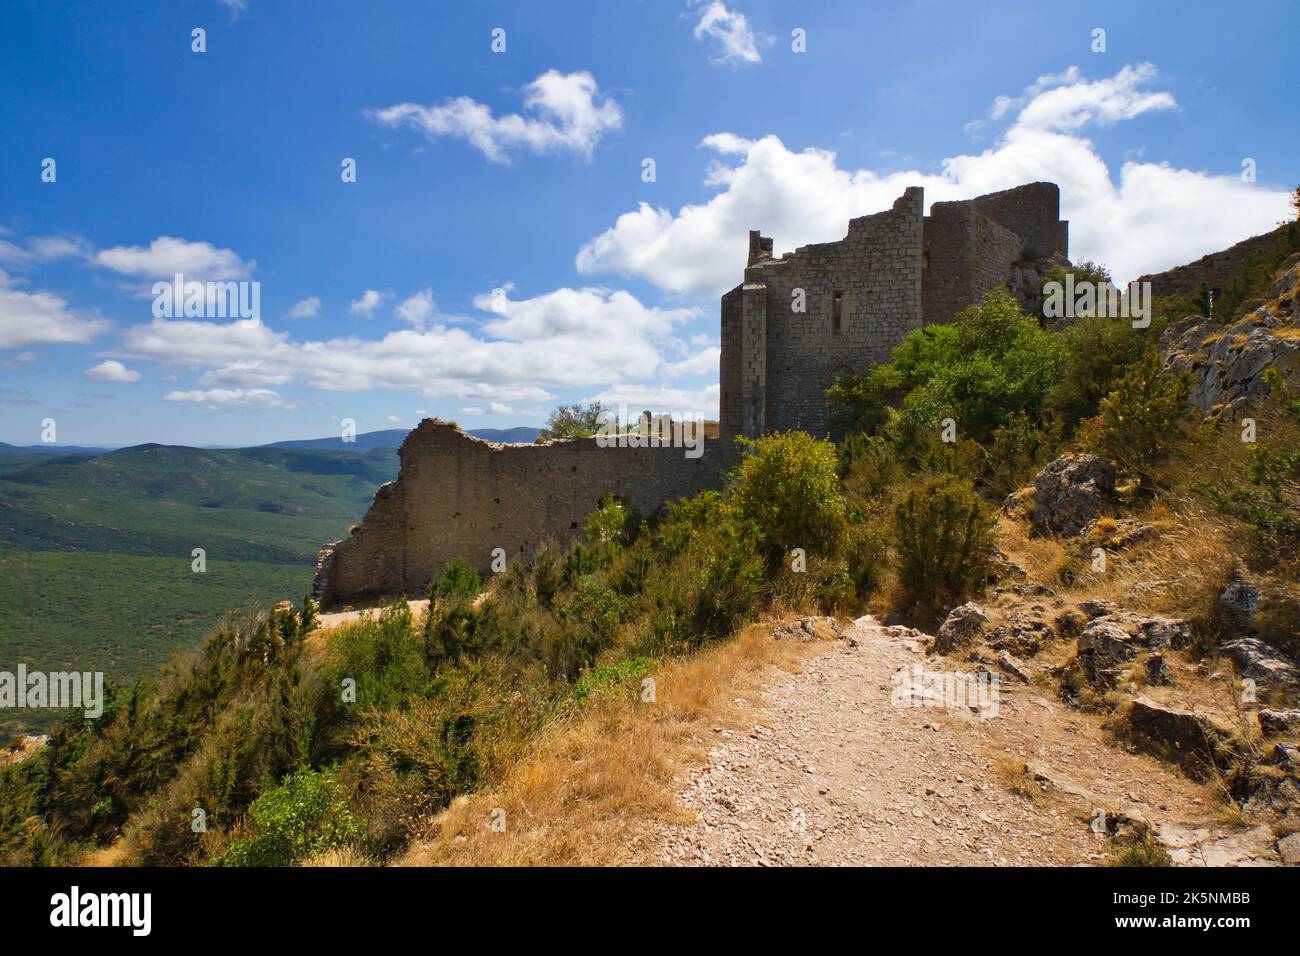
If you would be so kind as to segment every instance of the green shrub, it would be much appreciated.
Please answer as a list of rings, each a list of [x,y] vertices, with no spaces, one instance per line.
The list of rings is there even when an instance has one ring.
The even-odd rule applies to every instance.
[[[355,707],[340,702],[340,688],[345,680],[355,681],[357,706],[385,709],[399,706],[413,695],[420,695],[427,691],[429,679],[424,660],[422,643],[414,629],[410,608],[405,600],[397,599],[383,606],[377,618],[365,618],[340,627],[331,636],[327,658],[323,693],[328,703],[325,713],[334,716],[344,716]]]
[[[926,625],[934,624],[942,609],[964,603],[987,577],[991,556],[993,518],[968,481],[949,477],[932,480],[909,492],[896,508],[894,518],[894,542],[898,557],[899,609]]]
[[[1116,843],[1110,858],[1110,865],[1117,867],[1137,867],[1141,868],[1168,867],[1173,865],[1170,855],[1163,847],[1155,843],[1136,841],[1126,841]]]
[[[690,505],[670,511],[670,518],[647,543],[652,558],[639,599],[641,614],[635,631],[640,635],[629,652],[654,656],[682,653],[730,634],[737,625],[755,615],[766,576],[764,554],[759,549],[759,530],[729,505],[719,507],[712,498],[703,508]],[[693,518],[707,514],[717,519],[695,525]]]
[[[459,558],[447,564],[430,587],[429,598],[431,605],[456,598],[476,598],[482,587],[482,582],[478,571],[463,558]]]
[[[319,627],[319,607],[310,595],[305,595],[303,601],[300,622],[301,631],[304,636]]]
[[[348,808],[343,789],[338,785],[336,772],[305,769],[286,777],[279,785],[260,795],[249,808],[248,819],[252,833],[249,838],[234,840],[221,861],[227,866],[291,866],[319,852],[359,841],[364,829]]]
[[[1097,414],[1102,399],[1113,391],[1130,366],[1154,349],[1165,323],[1153,317],[1151,328],[1134,329],[1131,320],[1092,317],[1079,320],[1060,333],[1066,355],[1060,379],[1053,387],[1047,398],[1047,406],[1065,436],[1070,436],[1081,422]]]
[[[855,433],[884,434],[904,456],[939,432],[943,418],[953,418],[959,435],[983,444],[1015,413],[1039,421],[1047,395],[1059,377],[1065,356],[1060,339],[1022,311],[1014,299],[1003,290],[994,290],[980,303],[964,310],[953,324],[925,327],[907,335],[895,349],[889,362],[857,375],[842,376],[828,391],[833,435],[842,438]]]
[[[548,610],[552,608],[555,598],[566,582],[566,571],[565,562],[558,549],[552,541],[545,541],[527,561],[529,593],[540,606]]]
[[[457,663],[465,659],[477,656],[481,648],[477,640],[479,617],[470,600],[462,596],[443,600],[436,605],[431,604],[425,620],[423,635],[424,660],[429,667],[435,670],[444,665]]]
[[[1255,414],[1259,416],[1261,438],[1255,443],[1242,446],[1235,434],[1221,434],[1226,428],[1234,432],[1241,426],[1231,423],[1203,432],[1192,448],[1192,453],[1202,452],[1203,459],[1210,459],[1217,453],[1228,460],[1215,469],[1192,476],[1189,487],[1207,498],[1220,513],[1235,516],[1254,532],[1255,544],[1267,564],[1300,560],[1300,452],[1297,448],[1297,431],[1294,425],[1281,419],[1262,403],[1257,403]],[[1268,401],[1275,409],[1287,396],[1274,396]],[[1227,447],[1237,453],[1227,457],[1219,450]]]
[[[997,500],[1022,487],[1054,453],[1058,443],[1054,434],[1039,426],[1027,415],[1014,414],[995,429],[985,454],[985,463],[980,483],[985,493]]]
[[[1127,471],[1147,481],[1151,479],[1153,467],[1164,459],[1182,433],[1187,416],[1188,380],[1183,376],[1163,371],[1161,355],[1152,349],[1130,367],[1115,388],[1101,403],[1099,415],[1085,428],[1084,441],[1099,454],[1111,459]]]
[[[584,536],[598,566],[605,566],[625,547],[635,538],[640,525],[640,519],[617,498],[610,496],[602,500],[598,508],[588,516],[583,526]]]
[[[581,438],[596,435],[612,411],[597,401],[586,405],[576,404],[558,407],[550,413],[546,426],[540,432],[538,442],[552,440]]]
[[[590,697],[632,684],[639,686],[642,679],[659,667],[660,663],[656,658],[638,657],[627,658],[608,664],[599,665],[588,672],[576,683],[570,698],[577,704],[585,704]]]
[[[1058,282],[1064,285],[1067,276],[1072,274],[1074,283],[1089,282],[1105,285],[1111,283],[1111,276],[1108,269],[1104,265],[1088,260],[1084,260],[1076,264],[1067,265],[1057,262],[1050,265],[1043,275],[1042,280],[1044,285],[1050,282]]]
[[[730,478],[727,491],[728,502],[742,520],[752,523],[762,537],[770,561],[774,565],[793,548],[803,548],[809,556],[835,558],[841,550],[846,529],[846,505],[839,486],[838,465],[834,446],[828,441],[814,439],[805,432],[791,432],[768,435],[746,444],[748,452]]]
[[[832,560],[812,558],[807,561],[807,567],[801,571],[793,569],[788,563],[777,574],[772,582],[773,603],[779,608],[800,612],[831,613],[849,612],[856,604],[858,592],[850,561],[844,558]]]
[[[581,629],[601,634],[612,632],[629,618],[632,612],[632,601],[591,576],[581,579],[558,610],[559,619]]]
[[[643,540],[643,553],[654,556],[662,560],[671,560],[698,537],[700,530],[718,526],[728,519],[724,509],[722,495],[716,491],[705,491],[693,497],[669,503],[667,510],[667,518],[658,525],[652,539]]]
[[[547,711],[536,695],[521,693],[506,677],[499,662],[475,661],[443,672],[436,679],[429,696],[413,701],[407,710],[370,711],[350,741],[356,766],[355,787],[358,801],[368,806],[368,817],[396,821],[373,835],[368,849],[380,855],[401,845],[401,830],[417,826],[424,817],[445,807],[455,796],[472,791],[513,758]]]

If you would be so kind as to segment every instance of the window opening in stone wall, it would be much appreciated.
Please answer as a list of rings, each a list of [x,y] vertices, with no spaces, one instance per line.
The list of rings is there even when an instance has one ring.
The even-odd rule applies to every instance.
[[[841,333],[842,327],[843,291],[837,290],[833,292],[832,319],[832,331],[835,335]]]

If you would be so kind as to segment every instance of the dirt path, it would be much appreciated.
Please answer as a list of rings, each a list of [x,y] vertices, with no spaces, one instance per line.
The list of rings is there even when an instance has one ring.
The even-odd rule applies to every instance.
[[[319,615],[317,628],[322,631],[330,630],[348,622],[358,620],[364,617],[376,617],[380,611],[379,607],[366,608],[325,613]],[[428,600],[408,600],[412,615],[418,617],[423,614],[428,605]]]
[[[919,642],[866,616],[851,625],[846,636],[810,658],[803,672],[775,677],[762,704],[753,704],[749,732],[714,728],[717,743],[707,764],[688,773],[680,800],[696,813],[693,824],[659,831],[647,862],[687,865],[1065,865],[1103,861],[1111,842],[1093,829],[1096,813],[1134,808],[1155,825],[1223,830],[1217,796],[1154,759],[1125,751],[1105,734],[1099,718],[1075,711],[1050,697],[1050,690],[1001,680],[997,715],[983,719],[970,709],[898,706],[892,703],[899,668],[952,669],[942,658],[927,659]]]

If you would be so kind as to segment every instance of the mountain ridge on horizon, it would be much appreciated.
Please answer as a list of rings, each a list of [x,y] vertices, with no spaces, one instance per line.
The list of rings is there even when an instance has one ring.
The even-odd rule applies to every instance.
[[[218,445],[178,445],[149,441],[117,446],[39,444],[21,445],[0,441],[0,455],[46,455],[50,456],[106,454],[131,448],[150,446],[189,448],[208,451],[217,450],[237,450],[251,448],[317,449],[351,451],[364,454],[377,448],[396,448],[411,429],[398,428],[359,433],[354,442],[343,442],[338,436],[310,439],[293,439],[255,445],[238,446]],[[531,444],[539,436],[541,429],[530,426],[516,426],[502,429],[490,428],[468,430],[467,434],[492,442]]]

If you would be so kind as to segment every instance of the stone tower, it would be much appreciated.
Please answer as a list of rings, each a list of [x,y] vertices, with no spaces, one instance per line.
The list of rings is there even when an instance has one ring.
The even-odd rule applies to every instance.
[[[770,431],[801,429],[819,435],[826,433],[825,389],[841,374],[861,371],[886,360],[905,335],[925,324],[951,321],[963,308],[1006,283],[1014,262],[1068,251],[1068,224],[1059,220],[1059,189],[1054,183],[1036,183],[966,201],[937,203],[925,218],[923,189],[909,187],[888,211],[850,220],[845,238],[836,242],[808,245],[774,259],[772,239],[751,231],[744,281],[721,298],[721,437],[725,443],[738,434],[753,438]]]

